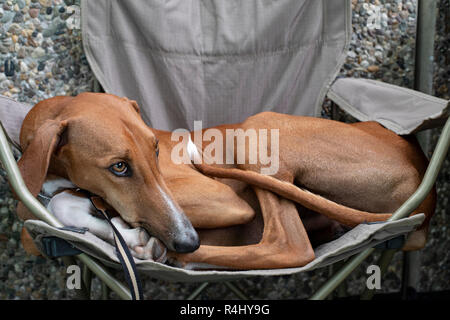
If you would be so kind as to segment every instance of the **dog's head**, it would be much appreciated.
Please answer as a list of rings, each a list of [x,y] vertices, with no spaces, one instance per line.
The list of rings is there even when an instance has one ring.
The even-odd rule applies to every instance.
[[[139,109],[135,101],[108,94],[84,93],[74,97],[57,97],[45,100],[37,104],[28,114],[23,123],[20,139],[24,153],[19,162],[19,168],[28,187],[33,194],[38,194],[48,172],[68,178],[77,186],[100,196],[108,203],[133,227],[142,226],[151,234],[163,241],[169,249],[179,252],[193,252],[199,245],[198,235],[180,207],[173,199],[172,195],[165,183],[159,168],[158,157],[159,152],[158,141],[153,131],[143,121],[139,113]]]

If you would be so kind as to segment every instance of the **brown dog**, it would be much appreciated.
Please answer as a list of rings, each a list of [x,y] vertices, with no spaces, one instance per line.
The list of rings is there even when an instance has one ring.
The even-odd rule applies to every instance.
[[[241,129],[245,130],[279,129],[279,169],[271,176],[261,175],[261,163],[226,164],[177,164],[172,161],[172,152],[179,142],[172,140],[172,133],[148,128],[139,117],[137,103],[110,95],[85,93],[73,98],[56,97],[37,104],[26,117],[21,131],[21,144],[25,152],[19,164],[25,180],[33,194],[38,194],[48,172],[70,179],[77,186],[100,195],[132,226],[143,226],[174,252],[170,257],[180,265],[191,268],[217,266],[240,269],[276,268],[302,266],[315,258],[310,239],[315,243],[327,241],[345,226],[352,227],[362,222],[384,220],[413,193],[419,184],[428,163],[414,138],[398,136],[376,123],[369,122],[350,125],[330,120],[284,115],[266,112],[254,116],[239,124],[215,127],[226,137],[226,129]],[[409,237],[405,249],[419,249],[425,245],[429,219],[434,211],[435,195],[434,190],[414,213],[422,212],[426,214],[426,219],[422,226]],[[233,139],[232,150],[246,150],[245,141]],[[200,235],[202,245],[197,249],[198,239],[191,222]],[[202,154],[208,147],[208,143],[197,147]],[[273,141],[267,141],[269,150]],[[22,218],[31,218],[22,212]],[[193,253],[179,254],[196,249]],[[184,217],[183,210],[190,222]]]
[[[199,172],[172,163],[168,157],[169,151],[174,148],[174,142],[169,142],[169,133],[154,130],[162,145],[170,147],[161,149],[161,161],[166,160],[161,168],[164,177],[176,200],[185,211],[195,227],[214,228],[230,226],[229,221],[234,219],[236,225],[249,220],[259,209],[246,186],[254,186],[262,214],[263,223],[257,220],[242,226],[217,230],[199,230],[202,244],[198,250],[189,254],[171,254],[184,267],[198,268],[210,265],[223,266],[239,269],[250,269],[303,266],[315,258],[308,237],[316,244],[331,240],[338,233],[363,222],[385,220],[416,190],[424,174],[428,162],[414,137],[401,137],[373,122],[348,124],[322,119],[294,116],[265,112],[254,116],[239,124],[215,127],[226,137],[226,130],[233,129],[253,130],[258,133],[260,129],[279,129],[279,170],[272,177],[259,174],[263,166],[261,163],[249,164],[248,153],[244,164],[234,165],[217,165],[195,164]],[[429,222],[435,208],[436,195],[434,189],[414,213],[425,213],[426,219],[420,228],[411,234],[403,249],[408,250],[420,249],[425,245]],[[248,150],[248,146],[244,140],[234,139],[234,145],[225,147],[235,150]],[[201,154],[212,142],[206,142],[202,147],[197,146]],[[299,209],[286,198],[303,205]],[[239,196],[248,201],[239,203]],[[252,210],[246,203],[253,203]],[[245,182],[239,185],[234,180]],[[216,177],[215,181],[207,176]],[[272,193],[280,195],[282,199]]]

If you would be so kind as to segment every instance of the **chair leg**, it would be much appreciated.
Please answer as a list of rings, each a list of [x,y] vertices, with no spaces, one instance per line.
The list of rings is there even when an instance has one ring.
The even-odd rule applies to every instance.
[[[408,300],[415,299],[415,295],[416,295],[420,278],[420,251],[412,251],[408,252],[404,252],[403,260],[402,281],[401,294],[402,300]]]
[[[333,300],[335,297],[340,298],[345,297],[347,289],[345,278],[335,289],[334,291],[330,292],[326,299],[329,300]],[[334,276],[344,265],[347,260],[348,259],[343,259],[345,260],[338,261],[328,266],[328,278],[330,278]]]
[[[110,290],[108,286],[103,282],[101,282],[102,296],[102,300],[108,300],[109,298]]]
[[[347,294],[347,283],[345,279],[344,279],[340,285],[336,288],[335,293],[336,297],[338,298],[342,298],[346,296]],[[337,262],[335,268],[337,270],[341,269],[345,264],[347,260],[348,259],[344,259],[344,260]]]
[[[192,294],[188,296],[186,300],[195,300],[200,294],[209,284],[208,282],[203,282]]]
[[[91,293],[92,274],[91,270],[84,264],[83,263],[82,272],[82,279],[85,286],[87,290],[88,299],[90,299]]]
[[[236,296],[242,300],[250,300],[240,289],[230,282],[228,281],[224,282],[224,283]]]
[[[308,299],[310,300],[323,300],[339,286],[353,270],[361,264],[374,250],[374,248],[367,248],[358,254],[354,256],[340,269],[324,284]]]

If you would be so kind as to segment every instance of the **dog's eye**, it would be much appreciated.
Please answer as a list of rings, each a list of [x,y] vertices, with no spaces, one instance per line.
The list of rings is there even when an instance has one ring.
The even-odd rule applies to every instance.
[[[155,153],[156,151],[156,157],[159,157],[159,142],[160,141],[156,140]]]
[[[129,176],[130,174],[130,169],[127,163],[122,161],[120,161],[110,166],[110,168],[109,168],[112,173],[118,176]]]

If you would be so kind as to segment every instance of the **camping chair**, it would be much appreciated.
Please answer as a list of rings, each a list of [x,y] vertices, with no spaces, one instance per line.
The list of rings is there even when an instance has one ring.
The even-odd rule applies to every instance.
[[[238,122],[255,113],[267,110],[299,115],[319,116],[325,96],[359,120],[375,120],[398,134],[409,134],[442,125],[448,116],[448,102],[419,92],[371,80],[345,78],[335,79],[346,57],[351,34],[351,0],[321,1],[289,0],[267,4],[263,2],[242,2],[238,8],[233,1],[181,2],[169,10],[159,1],[83,1],[81,2],[83,43],[90,66],[105,91],[137,100],[146,123],[158,129],[172,130],[180,127],[191,129],[195,120],[203,120],[203,127],[226,123]],[[195,297],[209,282],[233,280],[253,276],[287,275],[327,266],[352,257],[311,299],[325,299],[376,247],[388,249],[401,248],[403,237],[420,225],[424,215],[408,216],[423,200],[433,185],[450,143],[450,121],[447,120],[422,183],[416,192],[395,213],[387,222],[372,224],[361,224],[339,238],[315,249],[316,259],[304,267],[268,270],[228,271],[197,271],[175,268],[152,261],[135,260],[138,270],[158,279],[187,282],[205,282],[191,297]],[[40,220],[28,220],[24,224],[42,252],[48,254],[42,242],[51,239],[63,239],[73,250],[72,254],[86,266],[86,284],[89,289],[89,269],[122,298],[131,299],[130,291],[103,267],[120,268],[113,247],[88,232],[78,233],[61,229],[62,225],[28,191],[21,177],[4,131],[0,129],[0,156],[13,189],[21,200]],[[1,98],[0,118],[12,142],[17,142],[19,126],[30,107]],[[63,255],[71,250],[59,250]]]

